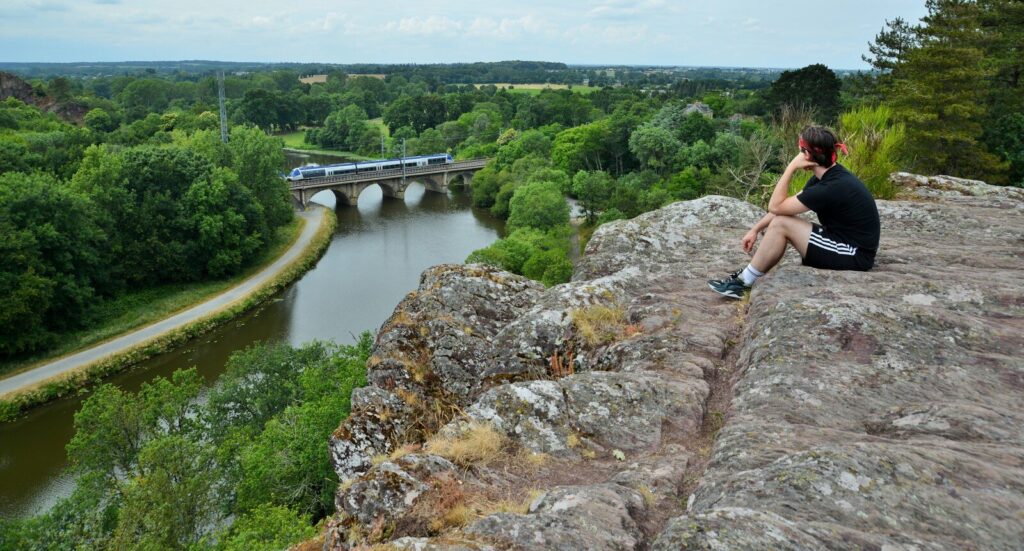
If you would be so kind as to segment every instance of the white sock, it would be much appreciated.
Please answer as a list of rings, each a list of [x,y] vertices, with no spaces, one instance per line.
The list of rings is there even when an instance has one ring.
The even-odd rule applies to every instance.
[[[747,287],[751,286],[756,280],[765,274],[761,272],[752,266],[752,264],[748,264],[748,265],[741,273],[739,277]]]

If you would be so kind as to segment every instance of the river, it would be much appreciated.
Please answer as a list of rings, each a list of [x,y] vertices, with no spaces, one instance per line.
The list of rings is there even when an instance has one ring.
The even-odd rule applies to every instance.
[[[131,391],[157,376],[169,376],[174,370],[195,366],[210,384],[223,372],[225,361],[231,353],[258,341],[283,341],[296,345],[315,339],[329,339],[350,344],[361,331],[378,329],[404,295],[417,287],[419,275],[426,267],[442,263],[462,262],[471,251],[492,244],[502,229],[502,222],[483,210],[471,208],[469,194],[457,188],[447,195],[425,192],[422,186],[414,183],[407,189],[404,201],[384,200],[378,186],[368,188],[358,199],[358,206],[337,209],[338,227],[326,254],[312,270],[262,306],[170,352],[148,360],[136,368],[113,377],[110,382]],[[0,517],[23,516],[43,511],[71,492],[75,481],[66,472],[65,446],[73,433],[73,417],[82,401],[73,397],[40,407],[14,422],[0,424]],[[286,153],[288,169],[311,162],[339,162],[328,157]],[[324,191],[313,200],[334,208],[334,196]]]

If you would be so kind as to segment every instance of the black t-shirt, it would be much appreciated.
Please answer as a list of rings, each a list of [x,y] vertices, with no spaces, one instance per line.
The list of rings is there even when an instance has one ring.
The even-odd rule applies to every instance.
[[[825,172],[821,180],[813,175],[804,188],[797,196],[800,202],[816,213],[822,226],[839,240],[857,247],[873,257],[877,250],[880,237],[880,223],[877,208],[873,197],[867,188],[860,180],[841,165],[835,164]]]

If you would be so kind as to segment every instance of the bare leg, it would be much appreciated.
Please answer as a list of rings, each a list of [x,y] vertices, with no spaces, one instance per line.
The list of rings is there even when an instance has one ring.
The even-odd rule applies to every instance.
[[[787,243],[792,244],[802,257],[806,255],[809,238],[812,228],[812,224],[802,219],[790,216],[776,216],[769,224],[765,234],[751,261],[752,266],[761,272],[767,272],[779,262],[785,252]]]

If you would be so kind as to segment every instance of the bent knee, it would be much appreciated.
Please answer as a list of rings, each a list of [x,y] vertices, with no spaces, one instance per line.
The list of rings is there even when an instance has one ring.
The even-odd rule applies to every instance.
[[[768,228],[778,230],[793,227],[797,220],[795,217],[783,215],[777,215],[768,223]]]

